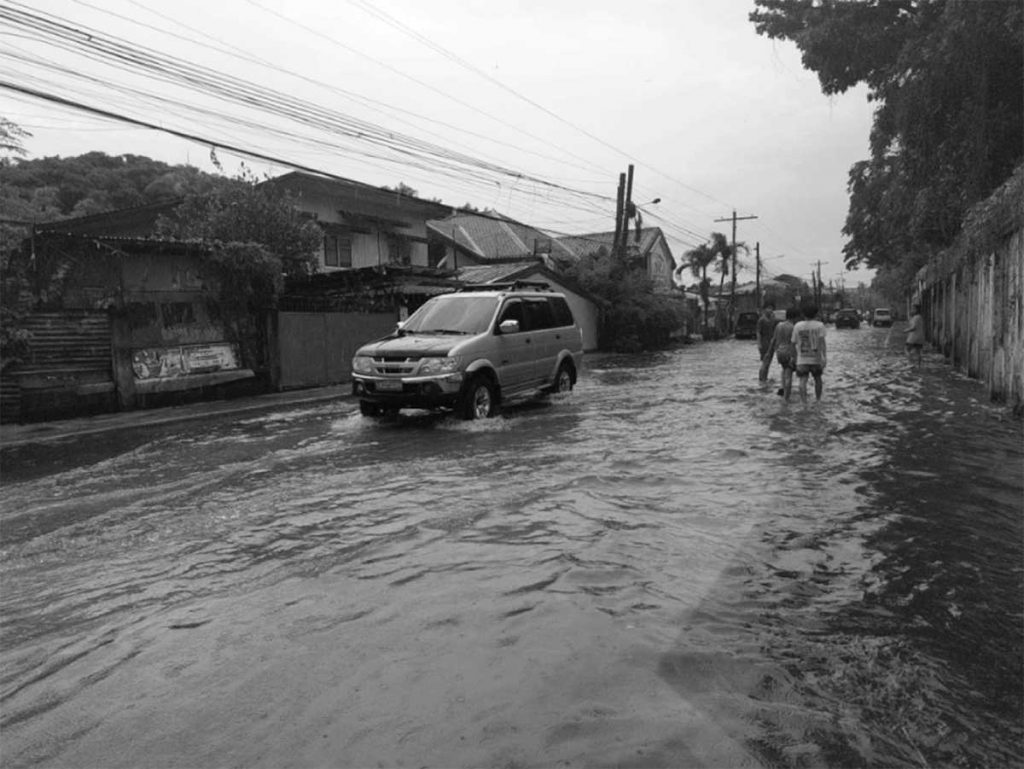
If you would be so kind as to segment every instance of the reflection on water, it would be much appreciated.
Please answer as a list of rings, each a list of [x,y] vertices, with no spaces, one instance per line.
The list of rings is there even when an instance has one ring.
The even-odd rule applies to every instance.
[[[920,373],[909,373],[889,330],[833,331],[824,402],[783,404],[774,381],[759,387],[752,344],[729,341],[648,356],[593,356],[574,395],[510,410],[502,418],[471,423],[416,412],[382,424],[361,418],[348,402],[50,447],[5,453],[2,491],[0,726],[5,734],[4,766],[406,765],[599,766],[1019,766],[1022,744],[1022,455],[1020,426],[983,401],[983,389],[933,362]]]

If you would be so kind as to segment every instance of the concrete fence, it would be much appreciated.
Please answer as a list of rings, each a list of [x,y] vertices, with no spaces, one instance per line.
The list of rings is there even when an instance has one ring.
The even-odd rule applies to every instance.
[[[956,369],[985,382],[993,400],[1004,402],[1020,415],[1024,409],[1024,230],[1020,222],[1020,173],[1015,184],[999,192],[999,205],[980,212],[973,223],[976,232],[985,229],[986,237],[968,238],[918,271],[914,297],[922,306],[928,340]],[[1008,194],[1013,209],[1007,211],[1002,203]]]

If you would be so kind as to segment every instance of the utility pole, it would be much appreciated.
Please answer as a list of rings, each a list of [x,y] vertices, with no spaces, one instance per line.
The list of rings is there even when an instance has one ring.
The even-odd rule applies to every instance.
[[[612,248],[612,258],[618,258],[619,254],[619,247],[622,231],[626,176],[624,173],[620,173],[617,194],[617,204],[615,226]]]
[[[742,220],[755,219],[759,217],[752,215],[748,216],[738,217],[734,209],[731,217],[716,219],[713,221],[717,222],[732,221],[732,273],[730,302],[731,306],[731,313],[735,313],[736,265],[737,267],[736,240],[737,221]],[[731,324],[734,318],[730,318]]]
[[[629,223],[635,215],[635,208],[632,202],[632,195],[634,167],[631,163],[628,168],[623,209],[623,221],[620,233],[621,240],[620,251],[624,259],[626,255],[629,230]]]
[[[822,262],[818,259],[817,266],[817,291],[816,302],[820,312],[821,306],[822,279],[821,276],[821,266]]]
[[[755,246],[756,264],[755,303],[757,308],[760,308],[761,304],[761,284],[760,280],[761,270],[761,262],[760,257],[759,242],[756,242]]]

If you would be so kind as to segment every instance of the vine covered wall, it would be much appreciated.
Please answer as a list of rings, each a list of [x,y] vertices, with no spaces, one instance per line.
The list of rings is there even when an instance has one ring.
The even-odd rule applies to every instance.
[[[1024,206],[1024,166],[1020,166],[1012,179],[971,212],[959,241],[919,271],[914,292],[915,300],[921,304],[929,342],[942,353],[954,368],[985,382],[993,400],[1007,403],[1018,416],[1024,414]]]

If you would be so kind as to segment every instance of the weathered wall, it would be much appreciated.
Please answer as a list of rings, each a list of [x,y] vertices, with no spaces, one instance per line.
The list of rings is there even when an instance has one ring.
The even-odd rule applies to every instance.
[[[279,389],[286,389],[330,385],[349,381],[351,377],[351,360],[356,350],[365,343],[385,335],[394,329],[397,318],[395,312],[378,313],[311,312],[280,312],[276,314],[279,369]]]
[[[929,342],[957,369],[986,383],[992,399],[1007,402],[1018,414],[1024,407],[1024,229],[1021,225],[1021,174],[994,195],[986,207],[980,207],[959,243],[919,271],[914,293],[916,300],[921,303]]]

